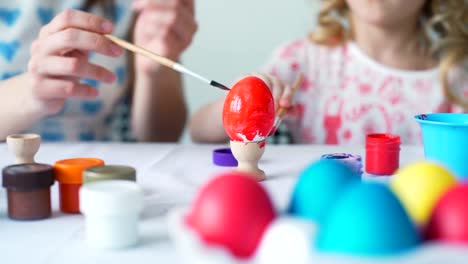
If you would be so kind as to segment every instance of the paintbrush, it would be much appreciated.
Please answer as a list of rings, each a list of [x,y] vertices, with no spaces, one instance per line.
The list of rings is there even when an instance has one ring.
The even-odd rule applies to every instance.
[[[287,111],[289,108],[284,107],[280,107],[277,112],[273,127],[269,135],[270,136],[274,134],[281,123],[284,115]],[[300,72],[295,81],[291,87],[291,96],[293,97],[296,91],[302,82],[303,78],[303,74],[301,73]]]
[[[210,80],[188,69],[182,65],[167,58],[154,53],[148,50],[116,37],[115,36],[106,34],[104,36],[113,42],[121,47],[138,54],[142,55],[151,59],[157,62],[178,72],[187,74],[200,80],[212,86],[225,90],[230,90],[229,88],[222,84],[213,80]]]

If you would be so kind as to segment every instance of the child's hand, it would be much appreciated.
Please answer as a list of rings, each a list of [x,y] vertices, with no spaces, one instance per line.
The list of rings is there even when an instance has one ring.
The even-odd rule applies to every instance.
[[[272,92],[274,98],[275,104],[275,108],[277,111],[280,107],[288,109],[292,106],[292,89],[290,85],[285,85],[282,81],[275,77],[270,75],[258,73],[251,74],[263,80],[268,86]]]
[[[134,32],[135,43],[156,53],[174,60],[178,60],[182,53],[191,43],[198,26],[195,20],[194,9],[194,0],[135,0],[133,3],[133,9],[139,13]],[[141,56],[136,56],[136,71],[151,74],[159,69],[160,64]]]
[[[92,51],[115,57],[122,55],[123,50],[101,34],[111,33],[113,29],[112,23],[100,17],[77,10],[66,10],[58,15],[48,24],[41,29],[39,36],[31,45],[31,56],[28,66],[28,72],[31,82],[32,95],[36,102],[40,103],[41,109],[48,114],[53,114],[60,111],[68,97],[81,97],[86,98],[95,97],[99,94],[94,87],[79,82],[81,78],[91,79],[108,83],[112,82],[117,78],[113,72],[101,66],[90,63],[88,59],[88,52]]]

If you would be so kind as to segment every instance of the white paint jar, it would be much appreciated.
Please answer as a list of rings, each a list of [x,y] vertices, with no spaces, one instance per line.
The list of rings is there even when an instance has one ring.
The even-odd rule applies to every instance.
[[[303,264],[312,263],[311,258],[313,241],[315,240],[317,228],[313,222],[306,220],[290,217],[279,217],[272,222],[266,229],[259,247],[256,253],[256,257],[257,263],[264,264],[277,264],[288,263]]]
[[[86,235],[87,244],[91,247],[105,249],[116,249],[129,247],[135,245],[138,241],[138,225],[139,215],[143,208],[143,192],[141,187],[134,182],[121,180],[110,180],[88,183],[83,185],[80,190],[80,210],[85,217]]]

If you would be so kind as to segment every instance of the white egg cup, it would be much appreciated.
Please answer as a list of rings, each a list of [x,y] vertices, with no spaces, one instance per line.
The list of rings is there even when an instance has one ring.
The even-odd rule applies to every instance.
[[[230,146],[231,150],[234,156],[238,162],[237,170],[243,172],[251,174],[257,181],[262,181],[266,179],[265,172],[259,168],[258,164],[260,160],[264,153],[266,144],[264,141],[260,142],[246,142],[236,141],[230,140]]]
[[[36,134],[15,134],[13,135],[9,135],[6,140],[8,147],[9,151],[15,155],[15,163],[18,164],[31,163],[35,163],[35,156],[39,149],[41,142],[41,137]]]

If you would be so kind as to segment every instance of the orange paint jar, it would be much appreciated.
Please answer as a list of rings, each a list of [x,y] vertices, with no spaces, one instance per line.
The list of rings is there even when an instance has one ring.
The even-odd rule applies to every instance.
[[[69,159],[57,161],[54,165],[54,172],[56,180],[59,182],[60,210],[65,213],[80,213],[79,206],[79,190],[82,184],[82,172],[86,169],[91,167],[104,165],[104,161],[100,159],[94,158],[76,158],[72,159]]]

